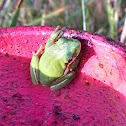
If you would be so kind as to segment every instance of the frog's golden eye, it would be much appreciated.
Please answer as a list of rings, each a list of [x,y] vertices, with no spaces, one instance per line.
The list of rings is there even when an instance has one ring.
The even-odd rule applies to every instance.
[[[72,60],[72,57],[70,57],[70,60],[69,58],[68,62],[69,64]]]

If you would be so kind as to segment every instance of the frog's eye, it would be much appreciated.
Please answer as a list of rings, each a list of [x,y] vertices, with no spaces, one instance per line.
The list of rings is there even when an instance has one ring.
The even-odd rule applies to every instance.
[[[70,60],[69,58],[68,62],[69,64],[72,60],[72,57],[70,57]]]

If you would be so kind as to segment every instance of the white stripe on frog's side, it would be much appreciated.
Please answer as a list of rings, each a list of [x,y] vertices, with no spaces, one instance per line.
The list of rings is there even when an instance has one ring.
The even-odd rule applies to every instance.
[[[38,84],[37,73],[36,75],[36,70],[37,69],[33,68],[33,71],[36,83]]]

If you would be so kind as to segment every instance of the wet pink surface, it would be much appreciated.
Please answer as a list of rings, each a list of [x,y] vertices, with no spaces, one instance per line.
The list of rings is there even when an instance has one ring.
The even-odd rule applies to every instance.
[[[82,43],[82,56],[78,68],[79,69],[77,77],[68,85],[64,88],[55,92],[51,91],[49,87],[45,87],[40,84],[36,86],[32,84],[29,71],[29,66],[33,51],[38,49],[42,42],[45,43],[49,36],[55,28],[47,27],[16,27],[14,28],[0,29],[0,107],[0,126],[43,126],[77,126],[75,125],[84,126],[125,126],[126,118],[126,46],[117,41],[112,40],[103,36],[93,35],[84,31],[68,30],[67,29],[63,36],[71,38],[71,37],[79,39]]]

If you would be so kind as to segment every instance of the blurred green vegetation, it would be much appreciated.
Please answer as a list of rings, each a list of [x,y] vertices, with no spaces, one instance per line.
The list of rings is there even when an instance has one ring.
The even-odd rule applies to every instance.
[[[122,32],[125,19],[126,15],[126,0],[85,0],[85,8],[84,13],[82,10],[82,1],[80,0],[0,0],[0,27],[2,28],[6,27],[21,26],[41,25],[50,26],[55,26],[59,25],[63,27],[78,29],[83,29],[83,13],[85,14],[86,32],[87,31],[100,34],[111,37],[111,38],[120,40],[119,39]]]

